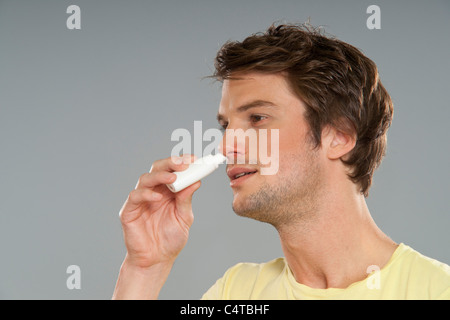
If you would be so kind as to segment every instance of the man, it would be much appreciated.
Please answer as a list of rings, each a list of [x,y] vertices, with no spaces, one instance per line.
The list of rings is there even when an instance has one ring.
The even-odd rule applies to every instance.
[[[402,243],[397,245],[378,228],[371,217],[366,202],[374,171],[380,164],[386,149],[386,134],[394,113],[391,99],[380,81],[376,65],[353,46],[326,36],[307,26],[281,25],[270,27],[265,33],[252,35],[243,41],[226,43],[217,55],[215,77],[223,83],[218,119],[224,129],[277,129],[279,133],[279,169],[275,175],[261,175],[262,163],[250,161],[248,147],[225,138],[221,144],[221,152],[229,159],[245,159],[245,165],[230,161],[227,170],[234,196],[233,209],[237,214],[272,224],[279,233],[284,257],[261,264],[242,263],[231,268],[204,294],[203,299],[450,299],[450,266],[424,256]],[[186,160],[178,165],[168,158],[154,163],[149,173],[143,174],[123,206],[120,216],[123,228],[127,254],[121,268],[114,295],[116,299],[156,298],[170,271],[175,259],[186,243],[193,216],[191,205],[192,194],[200,187],[200,181],[174,195],[164,185],[175,180],[173,172],[187,169]],[[242,176],[237,174],[243,172],[252,173]]]

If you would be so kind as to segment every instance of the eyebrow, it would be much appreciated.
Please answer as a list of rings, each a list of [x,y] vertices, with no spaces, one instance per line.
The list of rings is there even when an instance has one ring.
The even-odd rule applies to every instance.
[[[279,108],[275,104],[269,101],[261,100],[256,100],[238,107],[236,110],[237,112],[241,113],[246,111],[252,108],[260,107]],[[224,116],[219,113],[217,115],[217,121],[219,122],[223,120],[224,118]]]

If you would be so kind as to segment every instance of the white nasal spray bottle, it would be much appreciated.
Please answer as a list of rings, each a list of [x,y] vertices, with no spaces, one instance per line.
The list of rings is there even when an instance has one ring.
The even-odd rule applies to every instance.
[[[184,189],[205,177],[210,174],[218,168],[219,164],[223,163],[227,158],[223,154],[219,153],[215,155],[209,155],[195,160],[185,171],[173,172],[177,175],[177,179],[171,184],[167,184],[167,186],[171,191],[175,193],[180,191]]]

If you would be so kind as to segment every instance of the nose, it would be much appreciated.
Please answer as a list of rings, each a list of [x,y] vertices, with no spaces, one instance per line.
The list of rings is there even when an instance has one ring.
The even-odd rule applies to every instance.
[[[244,132],[242,129],[237,129],[227,128],[224,133],[221,141],[218,148],[221,153],[228,159],[228,163],[241,163],[239,164],[245,163],[246,159],[247,149],[246,140]]]

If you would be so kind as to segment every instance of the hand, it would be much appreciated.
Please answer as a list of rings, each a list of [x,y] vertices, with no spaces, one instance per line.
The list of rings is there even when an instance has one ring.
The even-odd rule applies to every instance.
[[[193,215],[191,203],[193,194],[201,185],[200,181],[177,193],[172,193],[165,184],[173,183],[176,179],[175,171],[184,171],[196,157],[192,155],[186,155],[178,161],[172,161],[172,157],[160,160],[154,162],[149,172],[141,175],[135,189],[131,191],[120,212],[120,218],[122,225],[127,253],[128,264],[142,268],[148,268],[157,264],[172,263],[188,241],[189,230],[193,222]]]

